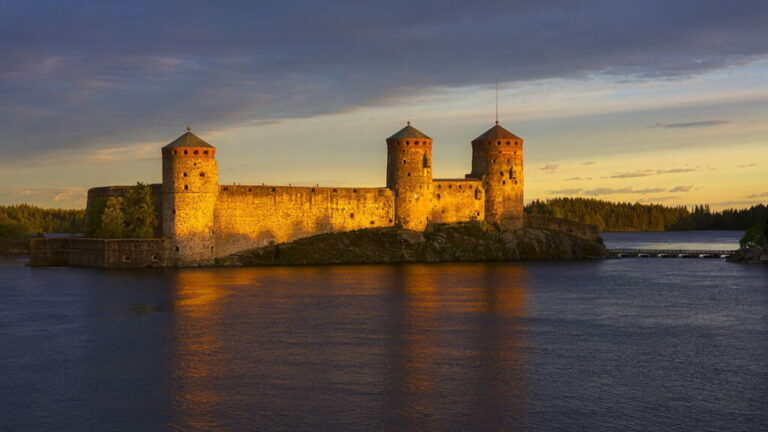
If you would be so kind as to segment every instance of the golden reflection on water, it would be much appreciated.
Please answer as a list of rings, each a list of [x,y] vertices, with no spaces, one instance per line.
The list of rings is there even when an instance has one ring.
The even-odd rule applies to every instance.
[[[518,416],[525,401],[525,325],[528,289],[525,268],[511,265],[474,263],[442,265],[350,266],[179,270],[175,275],[175,296],[172,365],[174,372],[174,429],[209,430],[233,415],[261,421],[268,415],[281,418],[287,428],[296,416],[327,417],[337,422],[347,418],[386,429],[443,429],[469,419],[479,428],[486,422],[498,424],[500,419]],[[378,422],[365,423],[365,418],[380,417]]]

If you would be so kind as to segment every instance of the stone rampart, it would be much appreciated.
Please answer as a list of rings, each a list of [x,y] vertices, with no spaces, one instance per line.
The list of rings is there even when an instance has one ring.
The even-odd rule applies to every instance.
[[[48,266],[52,265],[109,268],[130,268],[167,267],[173,265],[172,246],[171,240],[166,238],[144,239],[102,239],[80,238],[59,238],[51,239],[37,238],[31,240],[29,266]]]
[[[435,179],[433,183],[433,193],[431,221],[438,223],[451,223],[478,220],[483,220],[485,207],[484,192],[481,180],[447,179]]]
[[[276,243],[284,243],[300,238],[324,233],[347,231],[366,228],[394,226],[394,197],[392,191],[386,188],[354,188],[298,187],[244,185],[220,185],[214,219],[213,231],[216,255],[220,257],[244,250]]]

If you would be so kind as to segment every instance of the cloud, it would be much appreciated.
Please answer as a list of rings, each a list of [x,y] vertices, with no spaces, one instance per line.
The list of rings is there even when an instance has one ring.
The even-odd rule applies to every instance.
[[[597,163],[594,161],[585,161],[587,162],[583,162],[582,165],[586,166],[591,165],[593,165]]]
[[[551,174],[552,173],[556,172],[559,166],[559,164],[547,164],[542,167],[541,170]]]
[[[768,192],[764,192],[766,193],[754,194],[747,196],[747,198],[768,198]]]
[[[604,178],[629,178],[644,177],[656,175],[679,173],[692,172],[699,170],[698,166],[693,168],[680,168],[670,169],[652,170],[648,169],[616,173],[612,175]]]
[[[641,194],[656,193],[665,191],[665,188],[657,188],[635,189],[631,187],[617,188],[600,187],[584,191],[584,195],[592,196],[596,196],[618,194]]]
[[[532,0],[459,2],[394,0],[389,2],[243,1],[192,2],[179,0],[112,2],[42,0],[33,2],[3,2],[0,6],[0,128],[3,132],[3,163],[11,165],[36,154],[66,149],[113,148],[122,143],[159,142],[188,123],[205,130],[315,116],[367,106],[391,104],[435,89],[487,85],[502,76],[505,82],[520,83],[536,80],[604,76],[628,80],[675,79],[757,59],[768,54],[767,10],[762,0],[747,0],[725,6],[720,0],[700,0],[693,12],[689,2],[661,0],[633,1],[586,0],[578,4],[565,0],[542,2]]]
[[[680,185],[682,186],[677,186],[673,188],[670,189],[669,192],[688,192],[692,189],[692,185],[686,185],[684,186]]]
[[[570,178],[566,178],[565,181],[579,181],[583,179],[580,177],[572,177]]]
[[[549,194],[554,195],[575,195],[581,192],[582,191],[581,187],[576,189],[562,189],[549,191]]]
[[[617,173],[608,177],[609,178],[629,178],[642,177],[654,175],[654,172],[651,170],[645,170],[641,171],[636,171]]]
[[[730,123],[730,121],[724,120],[708,120],[704,121],[684,122],[665,124],[661,123],[657,123],[650,127],[663,128],[669,128],[673,129],[680,128],[690,128],[707,127],[720,125]]]
[[[738,168],[744,168],[756,166],[756,164],[755,163],[752,163],[748,164],[744,164],[738,165]]]
[[[87,195],[87,190],[83,188],[73,187],[47,188],[0,187],[0,202],[8,204],[19,204],[24,203],[48,207],[77,208],[84,208],[86,203]]]

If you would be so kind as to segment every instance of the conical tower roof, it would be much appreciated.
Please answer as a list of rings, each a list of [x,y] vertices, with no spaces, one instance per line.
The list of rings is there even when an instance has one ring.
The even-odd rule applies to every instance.
[[[407,126],[388,138],[387,137],[387,141],[391,140],[406,139],[410,138],[415,139],[433,139],[428,136],[417,129],[410,125],[408,121]]]
[[[504,128],[497,123],[497,124],[492,127],[484,133],[473,140],[472,142],[481,141],[504,140],[521,140],[521,138]]]
[[[187,147],[208,148],[215,148],[191,132],[188,127],[188,131],[175,140],[165,146],[166,149],[171,148]]]

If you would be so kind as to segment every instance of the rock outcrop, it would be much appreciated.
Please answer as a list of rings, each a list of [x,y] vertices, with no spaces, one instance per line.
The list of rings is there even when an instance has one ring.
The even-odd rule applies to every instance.
[[[217,265],[228,266],[391,263],[414,262],[457,262],[480,261],[535,260],[567,260],[605,257],[607,253],[601,239],[590,240],[553,230],[528,228],[510,229],[483,222],[468,222],[453,224],[433,224],[424,233],[395,227],[375,228],[313,236],[282,244],[267,246],[243,251],[217,260]]]
[[[748,248],[739,250],[734,254],[727,258],[727,262],[746,263],[759,263],[768,264],[768,251],[764,250],[761,248]]]

